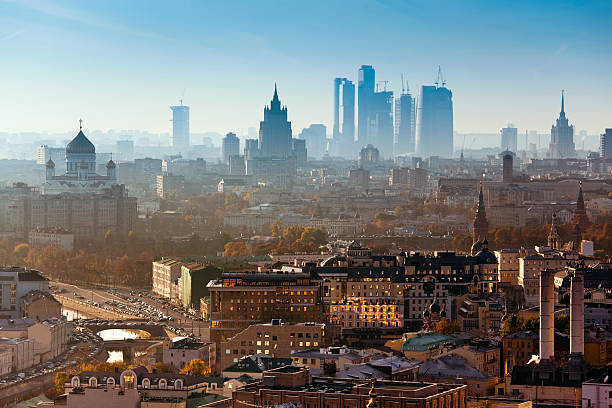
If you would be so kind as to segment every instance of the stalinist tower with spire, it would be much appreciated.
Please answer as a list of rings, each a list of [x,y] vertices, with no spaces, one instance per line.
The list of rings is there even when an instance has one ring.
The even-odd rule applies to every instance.
[[[564,110],[564,93],[562,90],[561,111],[559,117],[556,121],[556,124],[551,127],[551,141],[549,147],[549,158],[573,158],[576,156],[574,140],[574,129],[573,125],[570,126]]]
[[[264,157],[270,157],[285,158],[291,155],[292,149],[292,134],[291,123],[287,119],[287,107],[281,107],[281,103],[278,96],[276,85],[270,105],[264,108],[264,120],[260,122],[259,139],[259,145],[260,155]]]

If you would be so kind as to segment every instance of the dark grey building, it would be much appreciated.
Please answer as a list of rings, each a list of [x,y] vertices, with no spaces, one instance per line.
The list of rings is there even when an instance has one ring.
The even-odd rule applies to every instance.
[[[240,141],[236,134],[230,132],[225,135],[222,141],[222,151],[223,161],[225,164],[229,164],[229,160],[231,156],[238,155],[240,154]]]
[[[368,136],[368,122],[371,100],[373,96],[375,88],[375,71],[371,65],[362,65],[359,70],[358,79],[358,122],[358,139],[360,145],[365,145],[372,142]]]
[[[391,157],[393,153],[394,127],[393,118],[393,92],[384,90],[380,92],[376,89],[375,71],[371,65],[362,65],[359,71],[358,96],[358,138],[359,144],[363,146],[371,144],[377,147],[380,151],[383,157]]]
[[[380,151],[383,158],[388,158],[393,156],[394,127],[393,118],[393,91],[386,91],[375,92],[371,98],[368,121],[368,137]]]
[[[304,139],[306,142],[306,146],[309,156],[319,158],[323,157],[327,151],[327,144],[326,129],[325,125],[321,124],[311,124],[308,128],[304,128],[300,134],[300,139]],[[343,152],[340,149],[339,152]]]
[[[246,139],[245,142],[244,151],[244,155],[246,159],[248,159],[256,157],[259,155],[259,141],[256,139]]]
[[[416,151],[421,157],[437,156],[449,158],[452,157],[453,149],[453,115],[452,92],[447,88],[443,82],[440,87],[437,82],[435,86],[422,86],[418,103],[417,114]]]
[[[352,149],[355,141],[355,86],[351,81],[345,78],[335,78],[334,83],[334,118],[333,139],[335,144],[341,149]]]
[[[395,101],[395,127],[394,150],[394,155],[409,153],[414,152],[415,146],[416,118],[415,100],[409,92],[403,92]]]
[[[606,128],[604,133],[600,135],[600,149],[599,154],[601,159],[612,159],[612,128]]]
[[[292,141],[292,152],[296,159],[296,163],[298,167],[306,166],[307,161],[307,153],[306,140],[302,139],[297,139],[293,138]]]
[[[229,171],[230,175],[246,175],[246,164],[245,157],[240,155],[231,155],[229,158]]]
[[[292,151],[292,133],[291,124],[287,119],[287,107],[282,107],[278,97],[276,85],[274,95],[270,105],[264,108],[264,120],[260,122],[259,139],[259,154],[264,157],[288,157]]]

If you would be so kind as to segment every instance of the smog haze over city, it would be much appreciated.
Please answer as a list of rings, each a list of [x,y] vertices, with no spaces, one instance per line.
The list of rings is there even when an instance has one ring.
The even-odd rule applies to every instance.
[[[611,1],[505,1],[395,0],[313,1],[0,0],[0,407],[123,408],[471,408],[612,407],[612,80]]]

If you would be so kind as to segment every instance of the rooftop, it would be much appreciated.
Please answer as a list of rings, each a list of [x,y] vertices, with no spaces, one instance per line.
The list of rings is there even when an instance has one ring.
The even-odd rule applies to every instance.
[[[425,351],[439,346],[443,344],[455,342],[452,337],[435,333],[418,333],[417,336],[408,338],[406,340],[402,345],[402,351]]]
[[[485,379],[489,377],[488,375],[468,365],[465,358],[457,356],[452,354],[448,354],[425,362],[419,367],[419,376],[431,377],[452,378]]]
[[[245,372],[258,373],[293,364],[291,358],[279,358],[273,357],[263,354],[255,354],[257,355],[246,356],[240,359],[238,362],[227,368],[223,371],[230,372]]]
[[[533,339],[538,340],[539,338],[539,333],[534,331],[528,330],[524,331],[521,331],[513,333],[504,337],[504,338],[517,339]]]

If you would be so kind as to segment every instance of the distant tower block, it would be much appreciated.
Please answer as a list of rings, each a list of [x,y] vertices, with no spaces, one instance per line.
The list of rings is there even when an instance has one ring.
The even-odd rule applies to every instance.
[[[500,154],[502,158],[502,169],[503,173],[502,178],[503,183],[512,183],[513,179],[513,167],[514,153],[510,151],[505,151]]]
[[[554,355],[554,277],[555,271],[550,269],[546,269],[541,272],[540,279],[540,357],[542,360],[547,359],[553,359]]]
[[[179,149],[184,149],[189,148],[190,142],[189,108],[190,107],[182,105],[182,99],[179,106],[170,106],[173,114],[172,123],[173,121],[172,143],[173,147]]]

